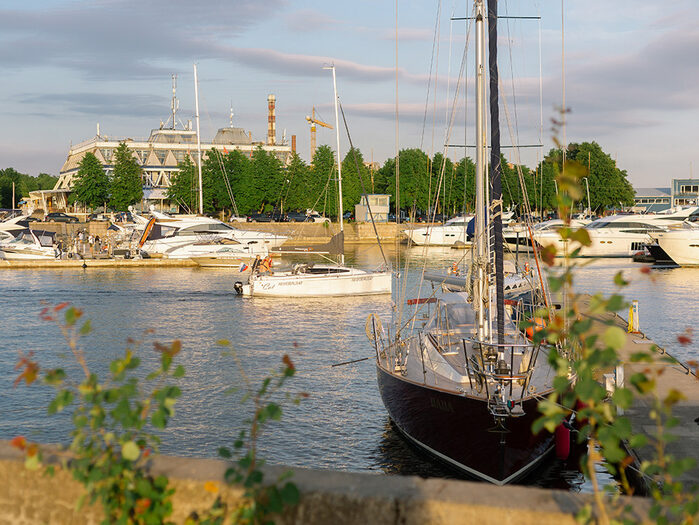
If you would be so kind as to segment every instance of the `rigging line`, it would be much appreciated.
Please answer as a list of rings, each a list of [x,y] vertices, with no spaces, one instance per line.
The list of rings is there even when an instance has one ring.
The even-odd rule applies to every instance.
[[[214,149],[222,173],[222,177],[224,181],[229,198],[230,198],[233,210],[237,217],[239,213],[233,194],[232,189],[224,162],[223,157],[223,153],[217,149]]]
[[[445,143],[448,143],[452,132],[456,114],[457,104],[462,86],[466,94],[467,90],[465,79],[462,85],[462,78],[465,78],[465,74],[468,55],[468,44],[473,22],[469,22],[467,30],[466,41],[464,46],[457,84],[454,95],[453,102],[451,106],[452,108],[446,128],[445,133]],[[421,275],[423,275],[426,268],[427,262],[426,254],[427,250],[427,245],[423,245],[423,267]],[[418,287],[418,297],[421,293],[424,279],[421,277]],[[401,309],[405,298],[401,297]],[[408,263],[406,260],[406,266],[405,271],[407,275]],[[413,327],[415,320],[415,313],[413,319]],[[446,156],[447,151],[445,147],[444,151]],[[443,168],[440,173],[443,177]],[[466,179],[466,170],[464,176]],[[465,206],[465,197],[464,199],[464,208]],[[467,185],[464,182],[464,187]]]
[[[438,7],[434,25],[433,34],[432,50],[428,77],[427,82],[427,88],[424,108],[420,142],[420,149],[423,150],[424,139],[429,102],[431,90],[433,69],[435,58],[435,50],[437,47],[437,38],[441,8],[441,0],[438,0]]]
[[[357,153],[355,148],[354,148],[347,122],[344,111],[343,105],[338,101],[338,104],[342,115],[343,121],[352,153],[352,156],[362,188],[362,191],[366,197],[367,204],[367,208],[380,251],[385,264],[388,268],[388,261],[384,252],[378,232],[371,207],[359,164],[357,158]]]
[[[437,116],[437,92],[439,77],[439,44],[441,36],[441,0],[440,0],[438,10],[438,19],[440,22],[437,27],[436,37],[437,45],[436,50],[435,73],[434,79],[435,85],[433,93],[433,112],[432,117],[433,123],[432,127],[430,153],[430,160],[429,164],[430,168],[429,172],[430,180],[430,184],[432,181],[432,176],[434,152],[435,148],[434,147],[436,124]],[[435,198],[435,208],[439,206],[439,199]],[[441,182],[439,188],[441,191]],[[428,197],[431,192],[428,191]]]
[[[532,248],[534,259],[536,265],[544,301],[546,306],[549,311],[549,321],[553,317],[550,308],[550,303],[549,290],[543,277],[538,253],[538,249],[534,240],[532,230],[532,222],[531,213],[528,200],[528,196],[526,196],[526,186],[523,182],[523,175],[521,169],[519,154],[519,150],[515,148],[515,153],[517,161],[518,171],[518,177],[523,188],[523,203],[526,211],[525,224],[527,227]],[[507,97],[503,95],[503,106],[508,126],[508,130],[512,135],[512,128],[509,113],[509,107],[507,103]]]
[[[508,51],[510,64],[510,68],[513,112],[514,114],[514,124],[516,140],[513,144],[519,144],[520,142],[518,119],[517,102],[515,88],[515,77],[512,50],[512,41],[510,23],[509,18],[506,23],[508,46]],[[506,10],[508,6],[507,2],[505,2]]]

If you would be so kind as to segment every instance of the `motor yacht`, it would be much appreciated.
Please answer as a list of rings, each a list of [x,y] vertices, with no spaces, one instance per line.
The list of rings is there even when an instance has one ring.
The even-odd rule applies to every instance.
[[[685,220],[692,216],[699,214],[699,207],[686,207],[669,210],[665,213],[651,214],[622,214],[604,217],[596,220],[585,226],[589,234],[591,242],[590,246],[582,246],[578,255],[582,257],[631,257],[636,253],[644,250],[644,245],[653,242],[653,238],[661,232],[680,227]],[[576,244],[568,246],[569,240],[561,238],[557,230],[552,230],[533,235],[535,240],[540,245],[554,244],[558,247],[557,256],[563,256],[569,254],[580,245]]]
[[[659,247],[677,264],[681,266],[699,266],[699,226],[692,223],[686,223],[680,228],[665,232],[661,232],[654,235],[658,242]]]
[[[457,243],[465,245],[470,244],[472,235],[468,231],[468,225],[473,219],[475,215],[462,215],[449,220],[444,224],[439,224],[418,228],[402,230],[411,243],[417,245],[444,246],[452,246]]]
[[[56,246],[55,237],[55,232],[39,230],[24,229],[18,233],[14,238],[8,241],[0,243],[0,257],[9,260],[53,259],[55,259],[60,255]]]

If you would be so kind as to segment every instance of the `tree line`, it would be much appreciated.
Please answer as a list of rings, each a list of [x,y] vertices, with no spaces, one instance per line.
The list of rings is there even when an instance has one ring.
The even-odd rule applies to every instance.
[[[229,152],[209,151],[202,164],[202,178],[205,213],[213,213],[223,211],[241,214],[279,210],[283,211],[313,209],[330,216],[337,215],[338,176],[333,150],[327,145],[319,146],[311,163],[307,164],[295,153],[286,168],[274,155],[259,148],[249,157],[236,150]],[[439,153],[431,157],[418,148],[400,150],[399,157],[400,208],[407,212],[414,210],[421,212],[434,211],[448,216],[473,210],[475,201],[475,163],[467,157],[455,162]],[[593,211],[601,212],[608,208],[633,205],[635,194],[625,171],[618,168],[614,160],[596,142],[571,143],[566,150],[567,161],[577,161],[585,170],[589,169],[590,205]],[[552,148],[535,169],[508,163],[503,156],[502,167],[503,206],[507,208],[518,205],[527,200],[531,209],[546,212],[556,209],[555,175],[561,170],[562,155],[560,150]],[[349,149],[342,162],[343,209],[351,211],[364,192],[391,195],[391,208],[395,209],[396,170],[394,158],[390,158],[377,171],[365,166],[362,153],[357,149]],[[186,157],[168,190],[168,197],[184,210],[196,210],[198,206],[198,173],[194,163]]]
[[[11,167],[3,169],[0,169],[0,208],[9,209],[16,205],[28,196],[30,191],[51,189],[56,185],[57,177],[42,172],[36,177],[21,173]],[[14,185],[14,203],[13,200],[13,183]]]
[[[338,176],[333,150],[327,145],[319,146],[310,165],[294,153],[287,167],[274,154],[258,148],[249,157],[237,150],[223,152],[212,149],[202,160],[204,211],[210,214],[222,212],[244,214],[277,210],[286,211],[312,209],[331,217],[337,216]],[[475,164],[468,156],[456,162],[438,153],[431,157],[420,149],[410,148],[399,152],[400,208],[405,211],[436,212],[448,216],[473,210],[475,199]],[[72,183],[71,202],[94,208],[105,205],[120,212],[143,198],[141,168],[124,142],[114,152],[113,176],[108,177],[99,161],[91,152],[84,156]],[[596,142],[570,143],[565,153],[567,160],[577,162],[588,174],[591,209],[599,213],[606,209],[633,204],[634,192],[625,171],[618,168],[614,160]],[[518,205],[527,200],[531,209],[546,212],[555,209],[556,186],[554,180],[562,165],[561,149],[551,149],[535,169],[502,161],[503,204],[505,208]],[[366,166],[361,151],[350,148],[342,162],[343,208],[351,211],[363,193],[389,194],[391,198],[391,209],[395,209],[396,170],[394,158],[388,159],[379,169],[373,170]],[[196,211],[198,207],[198,176],[196,165],[187,156],[171,180],[166,196],[183,211]],[[35,179],[9,168],[0,171],[0,195],[3,207],[11,207],[11,182],[15,181],[16,201],[35,189],[51,189],[57,179],[44,173]]]

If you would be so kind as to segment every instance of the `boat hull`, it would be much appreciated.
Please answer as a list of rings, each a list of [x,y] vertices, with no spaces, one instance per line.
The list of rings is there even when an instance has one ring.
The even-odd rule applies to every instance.
[[[303,275],[289,275],[277,277],[261,276],[255,279],[250,279],[250,282],[242,286],[242,295],[247,296],[288,297],[314,297],[337,296],[391,294],[392,276],[391,272],[363,272],[346,275],[321,275],[317,276]]]
[[[3,258],[7,260],[53,260],[57,258],[55,253],[53,251],[44,253],[38,250],[13,251],[8,249],[0,249],[0,258]]]
[[[568,254],[579,247],[578,257],[625,257],[629,258],[643,250],[645,244],[652,242],[651,236],[646,233],[638,233],[603,231],[588,230],[591,242],[590,246],[581,246],[576,242],[567,250]],[[557,257],[565,256],[567,240],[561,239],[557,232],[547,232],[543,234],[534,234],[535,241],[542,246],[553,244],[557,249]]]
[[[402,433],[411,441],[434,457],[467,474],[498,485],[503,485],[521,478],[543,459],[553,449],[554,437],[545,431],[535,435],[531,432],[532,423],[539,417],[536,400],[525,401],[523,405],[525,416],[506,419],[507,432],[494,432],[496,424],[484,400],[433,388],[407,380],[390,373],[377,364],[377,376],[380,393],[390,417]]]
[[[657,235],[658,244],[674,262],[681,266],[692,267],[699,266],[699,230],[675,230]]]

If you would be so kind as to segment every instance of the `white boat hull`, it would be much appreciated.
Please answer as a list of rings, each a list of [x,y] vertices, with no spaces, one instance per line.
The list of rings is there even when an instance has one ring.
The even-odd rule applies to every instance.
[[[660,246],[674,262],[681,266],[699,266],[699,230],[676,230],[655,235]]]
[[[470,244],[465,228],[461,227],[434,226],[432,227],[427,227],[410,230],[404,230],[404,234],[408,237],[413,244],[418,245],[441,246],[452,246],[457,243],[462,244]]]
[[[0,258],[3,258],[7,260],[51,260],[56,259],[55,251],[51,250],[51,251],[44,252],[37,250],[0,250]]]
[[[582,246],[578,256],[583,257],[631,257],[638,252],[643,250],[644,244],[652,242],[650,235],[646,233],[636,233],[617,231],[588,230],[591,242],[590,246]],[[557,256],[561,257],[566,255],[566,245],[569,241],[561,239],[559,232],[548,232],[540,234],[534,233],[534,238],[537,243],[543,246],[554,244],[557,249]],[[568,249],[568,254],[581,245],[575,242]]]
[[[324,274],[318,275],[287,272],[281,272],[273,274],[252,276],[247,284],[242,286],[242,296],[289,297],[320,297],[366,295],[391,294],[392,276],[390,271],[380,272],[369,272],[361,270],[351,269],[349,272],[338,274]]]

